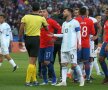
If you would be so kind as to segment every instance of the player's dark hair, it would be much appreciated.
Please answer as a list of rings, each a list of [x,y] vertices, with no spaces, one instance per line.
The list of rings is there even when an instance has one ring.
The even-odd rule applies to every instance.
[[[93,18],[93,12],[92,8],[89,8],[89,16],[92,16]]]
[[[4,13],[0,13],[0,16],[4,17],[5,19],[6,17]]]
[[[50,11],[45,7],[41,7],[41,10],[46,10],[50,15]]]
[[[79,12],[79,8],[75,8],[74,10],[78,10]]]
[[[81,7],[79,11],[80,13],[80,15],[86,15],[87,9],[86,7]]]
[[[40,9],[40,4],[37,2],[33,3],[32,3],[31,7],[32,5],[32,10],[35,11],[39,11]]]
[[[73,9],[71,8],[64,8],[64,10],[68,10],[72,15],[73,13]]]

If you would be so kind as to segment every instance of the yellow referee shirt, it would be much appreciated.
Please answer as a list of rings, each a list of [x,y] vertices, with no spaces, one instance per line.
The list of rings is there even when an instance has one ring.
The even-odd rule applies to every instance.
[[[21,19],[21,23],[24,23],[25,24],[24,29],[24,31],[25,35],[30,36],[40,36],[40,30],[42,26],[47,26],[48,25],[46,19],[44,17],[37,15],[33,15],[31,14],[29,15],[30,14],[26,15]]]

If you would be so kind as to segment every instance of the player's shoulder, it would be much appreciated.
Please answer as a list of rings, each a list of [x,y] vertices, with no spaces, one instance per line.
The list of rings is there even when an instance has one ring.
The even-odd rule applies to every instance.
[[[62,26],[66,24],[66,21],[64,21],[62,25]]]
[[[47,21],[51,23],[52,23],[57,21],[51,18],[48,18]]]
[[[3,29],[7,29],[5,30],[9,29],[10,30],[11,29],[10,25],[6,22],[3,22],[5,23],[1,23],[3,24],[1,25]]]
[[[92,17],[89,17],[89,19],[90,19],[94,22],[92,23],[97,23],[98,22],[96,18]]]
[[[77,20],[81,19],[81,16],[77,16],[79,17],[75,17],[74,19]]]
[[[108,20],[107,21],[106,19],[105,24],[108,24]]]
[[[9,27],[10,29],[10,25],[6,22],[5,21],[2,25],[4,26],[2,27]]]
[[[52,21],[56,21],[52,18],[48,18],[47,20]]]
[[[31,16],[36,16],[40,18],[44,18],[40,15],[38,14],[28,14],[24,15],[24,18],[27,18]]]
[[[75,23],[79,23],[78,20],[75,19],[71,20]]]
[[[22,17],[23,18],[25,18],[29,16],[29,14],[27,14]]]
[[[79,25],[79,24],[78,20],[74,19],[72,21],[74,25]]]
[[[105,26],[103,27],[108,26],[108,21],[107,19],[104,25]]]
[[[89,23],[93,23],[93,22],[90,18],[86,17],[85,20],[85,21]]]

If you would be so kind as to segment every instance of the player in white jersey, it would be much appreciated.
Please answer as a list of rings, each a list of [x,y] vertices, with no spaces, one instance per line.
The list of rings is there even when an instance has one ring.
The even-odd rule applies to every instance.
[[[92,72],[93,67],[93,65],[96,69],[98,75],[101,74],[99,68],[97,61],[97,57],[96,59],[97,55],[97,54],[95,50],[95,43],[94,39],[95,41],[98,37],[98,36],[101,32],[101,28],[98,23],[97,19],[93,17],[89,17],[93,22],[96,27],[97,25],[98,31],[96,31],[97,33],[95,36],[91,35],[90,36],[90,77]],[[92,15],[92,11],[93,10],[89,9],[89,15]],[[98,68],[99,69],[97,69],[97,68]]]
[[[95,56],[96,58],[95,50],[95,46],[94,39],[98,37],[91,35],[90,36],[90,77],[92,72],[94,60]],[[89,19],[91,19],[93,21],[94,25],[98,22],[97,21],[94,17],[89,17]]]
[[[65,8],[63,14],[64,18],[66,18],[66,21],[63,23],[62,28],[62,34],[55,34],[53,35],[52,33],[52,36],[59,37],[63,37],[62,41],[61,50],[61,56],[62,72],[62,82],[61,82],[55,86],[65,86],[67,85],[66,81],[67,75],[67,66],[70,62],[72,66],[71,69],[76,70],[78,75],[79,75],[80,80],[78,81],[80,81],[80,85],[78,86],[84,86],[84,79],[82,74],[81,69],[77,63],[77,48],[80,49],[81,49],[81,36],[80,29],[80,25],[78,21],[74,19],[72,19],[72,16],[73,10],[69,8]]]
[[[9,53],[9,49],[10,41],[11,43],[13,39],[11,29],[9,25],[9,23],[8,25],[5,21],[5,16],[2,12],[0,15],[0,65],[1,65],[3,60],[3,56],[6,58],[13,67],[14,69],[13,70],[14,72],[17,68],[17,66],[12,58],[10,57]]]

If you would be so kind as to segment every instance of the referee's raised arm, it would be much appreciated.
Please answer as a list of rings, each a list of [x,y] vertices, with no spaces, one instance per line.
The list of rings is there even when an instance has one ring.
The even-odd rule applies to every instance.
[[[22,46],[22,42],[23,32],[24,34],[24,40],[25,44],[29,57],[29,64],[27,70],[26,81],[25,85],[27,86],[31,86],[31,83],[30,82],[32,77],[33,81],[33,85],[37,86],[38,84],[36,77],[36,62],[38,54],[39,46],[40,37],[39,39],[40,33],[40,31],[41,27],[45,27],[47,30],[47,24],[48,26],[46,19],[43,17],[39,15],[40,6],[39,3],[33,3],[32,6],[32,13],[24,16],[23,18],[22,16],[21,23],[19,33],[19,47],[22,48],[23,44]]]

